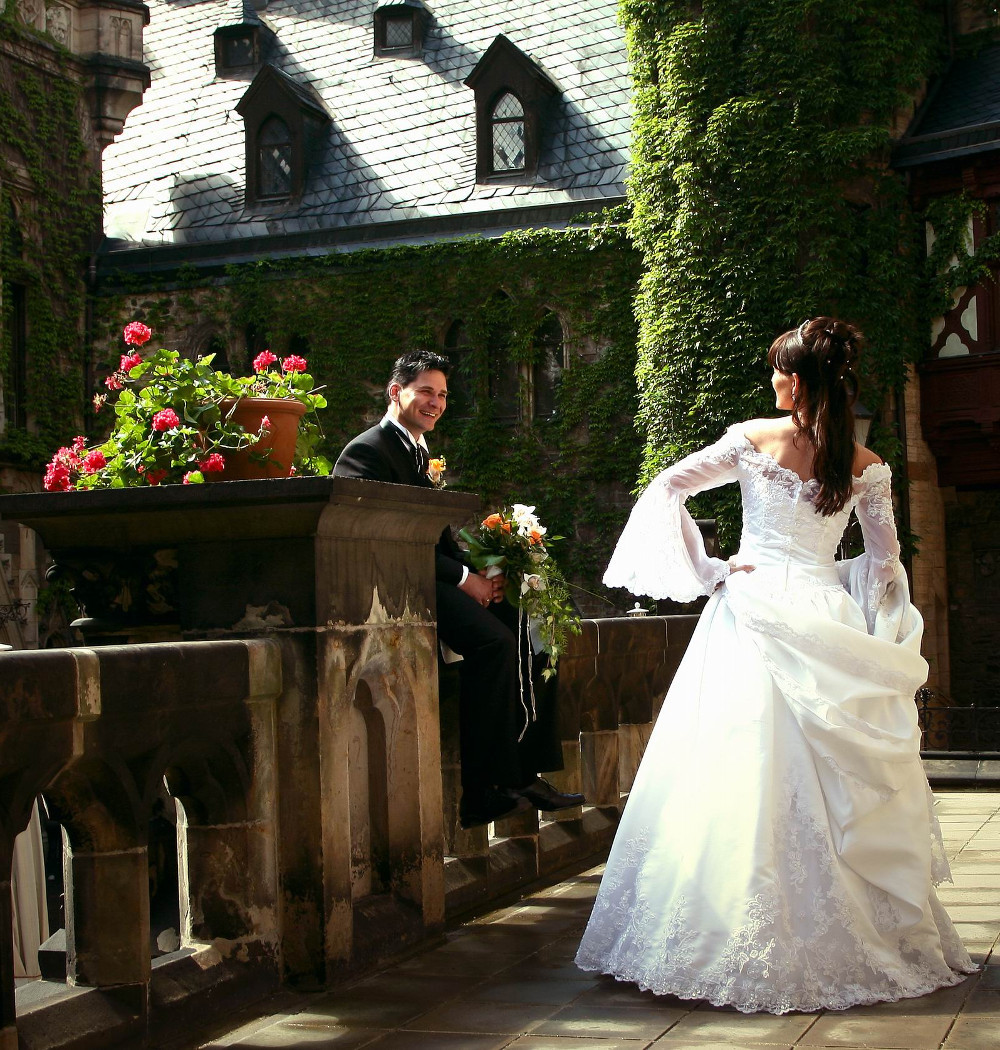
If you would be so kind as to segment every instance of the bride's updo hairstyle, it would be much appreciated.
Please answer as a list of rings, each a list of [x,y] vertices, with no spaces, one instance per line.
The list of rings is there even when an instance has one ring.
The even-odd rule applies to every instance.
[[[854,423],[854,405],[858,395],[859,384],[855,366],[864,342],[863,334],[852,325],[829,317],[816,317],[774,339],[768,354],[768,364],[784,375],[799,375],[800,382],[793,403],[792,418],[797,428],[805,432],[814,447],[813,474],[821,484],[814,505],[825,517],[838,512],[847,505],[852,493],[855,452]]]

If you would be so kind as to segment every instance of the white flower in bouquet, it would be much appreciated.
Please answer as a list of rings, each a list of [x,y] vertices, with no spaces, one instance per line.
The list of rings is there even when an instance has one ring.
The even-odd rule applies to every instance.
[[[521,594],[524,595],[531,591],[544,591],[547,585],[545,580],[540,574],[526,574],[522,577],[521,588]]]

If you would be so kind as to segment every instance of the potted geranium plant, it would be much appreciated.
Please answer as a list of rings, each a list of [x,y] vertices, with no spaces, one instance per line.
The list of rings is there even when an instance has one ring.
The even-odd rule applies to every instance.
[[[331,464],[316,451],[321,437],[315,411],[327,403],[315,387],[304,359],[292,354],[281,361],[268,350],[257,356],[252,377],[235,377],[212,368],[212,354],[192,361],[164,348],[145,355],[139,350],[152,336],[149,327],[134,321],[123,330],[129,351],[121,356],[119,368],[104,380],[108,391],[94,397],[95,408],[100,412],[114,394],[114,423],[108,439],[90,447],[82,436],[55,454],[44,477],[46,490],[117,488],[175,483],[199,484],[214,477],[230,480],[252,476],[273,477],[301,473],[328,474]],[[282,446],[277,438],[287,415],[299,426],[290,443]]]

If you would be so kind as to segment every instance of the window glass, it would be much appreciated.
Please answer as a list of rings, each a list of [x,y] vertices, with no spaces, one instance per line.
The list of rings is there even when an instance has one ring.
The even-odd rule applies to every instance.
[[[498,293],[492,301],[494,316],[489,332],[487,346],[487,358],[489,366],[489,393],[495,418],[507,422],[515,421],[519,415],[520,370],[517,362],[512,359],[510,351],[511,337],[511,321],[509,317],[510,299],[502,293]]]
[[[449,394],[447,412],[451,418],[467,418],[473,415],[476,409],[474,355],[467,328],[463,321],[458,320],[451,325],[446,334],[444,344],[444,351],[450,362],[451,368],[448,379]]]
[[[254,65],[254,49],[251,32],[243,34],[227,36],[223,39],[223,61],[226,67],[231,68],[249,67]]]
[[[412,47],[413,41],[413,18],[409,13],[386,15],[384,19],[384,28],[385,40],[384,45],[387,49]]]
[[[509,92],[501,96],[494,107],[491,119],[492,141],[492,161],[493,171],[497,173],[523,170],[525,163],[524,141],[525,131],[524,110],[519,100]]]
[[[562,326],[557,315],[549,310],[536,330],[534,337],[535,347],[539,357],[532,366],[532,383],[533,417],[537,419],[547,419],[555,416],[556,404],[556,396],[564,365],[564,339]]]
[[[264,121],[258,136],[258,175],[257,186],[258,196],[262,198],[290,197],[292,188],[292,168],[291,161],[292,151],[291,136],[287,125],[280,118],[273,116]]]

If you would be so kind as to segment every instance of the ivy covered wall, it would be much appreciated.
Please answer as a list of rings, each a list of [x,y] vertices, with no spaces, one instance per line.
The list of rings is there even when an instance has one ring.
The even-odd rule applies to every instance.
[[[0,326],[0,367],[9,411],[14,402],[13,387],[22,385],[19,418],[8,418],[0,440],[0,462],[37,469],[66,438],[66,431],[81,427],[85,388],[86,269],[100,230],[100,183],[82,133],[83,103],[78,74],[67,51],[16,21],[13,3],[0,16],[0,284],[2,288],[2,322]],[[15,361],[20,346],[27,346],[26,362]]]
[[[482,239],[232,266],[209,279],[189,265],[156,289],[146,279],[108,272],[97,304],[99,325],[95,350],[109,368],[118,362],[122,324],[137,318],[154,328],[153,343],[191,354],[222,350],[233,373],[245,373],[254,351],[267,347],[304,354],[329,403],[322,417],[328,455],[334,459],[346,441],[385,413],[383,386],[395,358],[406,349],[429,346],[463,361],[450,386],[457,395],[430,440],[433,451],[447,455],[449,484],[481,493],[487,506],[513,500],[534,504],[551,533],[566,538],[556,549],[560,565],[585,590],[607,594],[598,582],[631,500],[641,452],[632,421],[636,409],[634,299],[640,260],[622,229],[620,216],[611,216],[589,229],[514,233],[497,240]],[[551,312],[558,317],[565,348],[565,366],[554,387],[554,411],[535,412],[531,375],[552,339]],[[504,412],[503,379],[489,379],[497,364],[516,383],[520,407]],[[613,606],[577,590],[580,608],[605,615]],[[452,353],[456,337],[465,353]]]
[[[945,58],[945,4],[932,0],[888,4],[881,0],[766,0],[707,0],[702,5],[672,0],[623,0],[622,8],[636,83],[632,233],[647,262],[637,306],[640,328],[638,378],[640,394],[639,426],[646,439],[643,478],[720,435],[726,426],[741,419],[775,413],[764,356],[774,336],[819,313],[842,316],[860,325],[870,340],[864,364],[862,401],[879,412],[870,443],[898,468],[901,456],[899,434],[890,424],[893,395],[905,383],[906,365],[922,356],[939,297],[929,291],[922,221],[908,205],[904,182],[888,166],[892,141],[905,127],[920,89]],[[732,549],[739,535],[738,494],[729,487],[692,503],[704,516],[719,516],[724,548]]]

